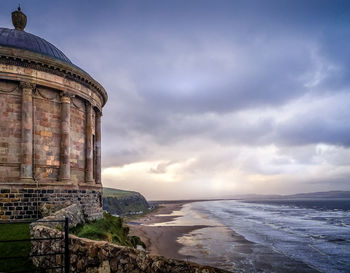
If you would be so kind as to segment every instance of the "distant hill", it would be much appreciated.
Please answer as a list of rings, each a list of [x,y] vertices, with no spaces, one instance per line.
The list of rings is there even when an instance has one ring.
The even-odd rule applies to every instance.
[[[145,198],[140,193],[133,191],[127,191],[118,189],[108,188],[103,188],[103,209],[114,215],[118,215],[122,216],[138,214],[143,213],[149,210],[149,205]]]
[[[304,193],[289,195],[262,195],[258,194],[240,195],[236,195],[228,197],[226,198],[241,199],[298,199],[311,198],[315,199],[328,198],[350,198],[350,191],[328,191],[326,192],[320,192]]]
[[[350,198],[350,191],[329,191],[325,192],[319,192],[307,193],[303,193],[291,195],[287,195],[289,199],[290,198]]]

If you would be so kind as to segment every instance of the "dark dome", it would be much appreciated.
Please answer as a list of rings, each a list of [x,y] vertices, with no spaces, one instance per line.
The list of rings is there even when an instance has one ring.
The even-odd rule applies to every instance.
[[[59,60],[67,63],[72,64],[68,57],[53,45],[45,40],[39,37],[21,30],[2,28],[0,28],[0,46],[16,48],[30,51],[45,55]]]

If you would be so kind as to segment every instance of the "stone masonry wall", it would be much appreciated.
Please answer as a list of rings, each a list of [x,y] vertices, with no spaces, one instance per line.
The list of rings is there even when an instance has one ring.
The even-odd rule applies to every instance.
[[[34,157],[35,177],[40,181],[44,180],[47,181],[56,181],[58,178],[58,173],[60,162],[60,144],[61,132],[60,128],[61,110],[61,106],[59,100],[58,92],[51,90],[42,88],[38,88],[33,100],[34,114],[33,113],[34,125]]]
[[[21,95],[17,84],[5,81],[0,82],[0,183],[6,181],[12,181],[18,179],[20,174],[19,169],[21,150]]]
[[[33,129],[33,145],[32,152],[33,176],[34,180],[21,180],[20,166],[21,168],[23,142],[22,129],[22,88],[19,81],[9,81],[0,79],[0,220],[36,219],[41,216],[43,210],[51,211],[73,203],[80,204],[83,208],[85,215],[92,219],[102,216],[101,184],[86,183],[85,171],[86,167],[86,111],[85,100],[77,96],[73,97],[70,106],[71,115],[70,126],[70,159],[71,175],[69,180],[60,181],[59,173],[60,167],[61,140],[62,136],[61,123],[62,104],[61,99],[61,91],[39,85],[32,89]],[[93,129],[95,120],[93,117],[92,122]]]
[[[120,246],[103,241],[95,241],[78,237],[73,235],[69,235],[70,247],[70,272],[109,273],[115,272],[122,273],[180,273],[223,273],[227,271],[206,266],[202,266],[194,263],[165,258],[161,256],[150,255],[145,252],[131,248]],[[58,241],[54,242],[45,240],[32,242],[32,254],[37,254],[52,253],[58,250],[62,249],[62,242]],[[36,225],[32,227],[32,237],[37,238],[59,237],[63,235],[61,231],[42,225]],[[41,256],[33,258],[33,261],[36,266],[44,268],[46,267],[62,265],[63,263],[60,256]]]
[[[38,181],[53,182],[59,180],[61,128],[60,129],[61,111],[61,104],[59,91],[43,87],[37,87],[33,95],[33,137],[34,141],[33,156],[34,173],[35,177]],[[21,109],[22,95],[17,83],[0,80],[0,182],[17,182],[20,176],[21,150]],[[86,125],[85,102],[77,97],[73,97],[71,105],[70,135],[71,167],[71,179],[74,184],[84,183],[85,179],[86,135]],[[92,113],[92,130],[95,131],[95,110]]]
[[[71,179],[76,184],[80,181],[84,181],[85,177],[85,145],[86,140],[85,137],[85,111],[86,111],[84,102],[77,98],[73,98],[71,105],[71,122],[70,120],[71,126]]]
[[[0,220],[40,219],[43,213],[46,214],[62,208],[74,203],[82,206],[85,217],[92,219],[99,218],[102,216],[101,189],[69,189],[48,187],[36,189],[35,187],[14,187],[0,188]]]

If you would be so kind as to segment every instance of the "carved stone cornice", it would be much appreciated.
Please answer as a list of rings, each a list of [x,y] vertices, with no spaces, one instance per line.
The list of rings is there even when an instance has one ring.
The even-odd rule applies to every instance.
[[[93,90],[100,98],[102,102],[102,107],[106,102],[108,98],[107,93],[101,85],[96,81],[88,74],[79,68],[73,65],[36,53],[20,49],[10,48],[0,46],[0,64],[9,65],[13,65],[22,67],[29,68],[57,75],[62,77],[76,82],[83,85],[88,88]]]

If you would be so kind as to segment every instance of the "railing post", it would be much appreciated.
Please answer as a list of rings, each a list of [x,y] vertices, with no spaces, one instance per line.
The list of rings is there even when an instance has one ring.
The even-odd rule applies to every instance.
[[[65,252],[64,256],[65,258],[64,265],[65,273],[69,273],[70,267],[70,261],[69,244],[69,218],[67,217],[65,217],[65,224],[64,228],[65,238]]]

